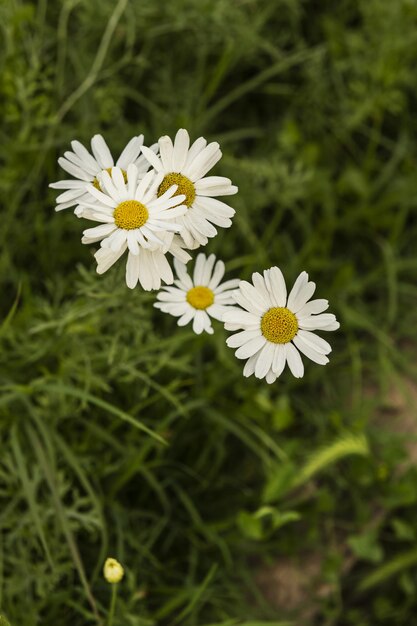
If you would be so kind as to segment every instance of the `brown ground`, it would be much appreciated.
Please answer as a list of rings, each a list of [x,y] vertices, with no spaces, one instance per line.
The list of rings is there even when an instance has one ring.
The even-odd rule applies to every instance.
[[[324,583],[321,574],[323,556],[319,553],[312,553],[304,556],[302,561],[291,560],[285,556],[273,565],[260,568],[257,573],[256,578],[259,587],[270,604],[282,614],[292,613],[298,616],[297,626],[311,626],[320,608],[320,601],[337,592],[331,584]],[[405,435],[405,445],[408,452],[407,461],[398,467],[398,476],[411,464],[417,464],[417,384],[403,378],[397,384],[393,385],[373,421],[374,425],[396,434]],[[340,543],[336,548],[340,553],[343,560],[343,573],[347,574],[356,563],[356,558],[341,536]],[[382,524],[386,513],[375,506],[374,516],[369,522],[368,529]],[[375,395],[375,390],[370,390],[369,395]]]

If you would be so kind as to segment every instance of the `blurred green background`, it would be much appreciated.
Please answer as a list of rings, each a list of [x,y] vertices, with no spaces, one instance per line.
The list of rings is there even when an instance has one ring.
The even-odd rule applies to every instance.
[[[0,5],[0,191],[2,199],[0,241],[0,611],[13,626],[82,626],[106,624],[110,590],[101,573],[106,556],[115,556],[126,567],[113,626],[279,626],[411,626],[417,623],[417,396],[416,375],[417,279],[417,0],[99,0],[4,0]],[[198,337],[152,307],[154,295],[125,288],[122,263],[102,277],[96,275],[91,249],[79,243],[84,224],[69,210],[56,215],[49,182],[67,177],[55,162],[75,137],[87,145],[93,133],[102,132],[116,156],[132,136],[144,132],[147,145],[181,127],[220,142],[225,155],[214,171],[239,185],[239,194],[229,200],[237,210],[233,226],[206,246],[226,261],[228,277],[249,277],[253,271],[279,264],[290,284],[304,268],[318,285],[317,297],[328,298],[342,328],[330,338],[334,350],[325,369],[308,362],[304,379],[294,380],[287,369],[274,386],[242,377],[242,365],[226,347],[224,329],[217,323],[214,337]]]

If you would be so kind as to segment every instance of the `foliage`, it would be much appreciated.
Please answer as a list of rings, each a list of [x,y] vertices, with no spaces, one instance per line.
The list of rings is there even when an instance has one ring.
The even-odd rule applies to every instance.
[[[389,406],[393,384],[412,405],[415,372],[417,195],[416,38],[416,0],[343,0],[318,4],[300,0],[144,0],[5,1],[0,6],[0,158],[1,162],[0,297],[0,611],[12,626],[104,624],[111,593],[101,574],[105,557],[114,555],[125,567],[114,626],[277,626],[307,624],[351,626],[408,625],[416,618],[416,563],[417,471],[407,456],[417,430],[404,422],[407,402],[398,414]],[[328,298],[343,327],[332,339],[333,353],[326,369],[309,363],[303,380],[292,379],[288,371],[271,387],[253,379],[245,380],[218,323],[214,337],[197,337],[151,307],[155,296],[124,287],[122,267],[98,278],[90,251],[79,243],[83,224],[69,211],[54,215],[54,194],[46,185],[62,176],[55,161],[75,137],[86,143],[95,132],[102,132],[116,153],[132,135],[144,132],[147,143],[180,127],[220,141],[225,156],[215,170],[240,186],[232,200],[237,212],[233,227],[208,245],[226,261],[229,276],[249,277],[252,271],[278,264],[291,282],[303,268],[318,284],[318,297]],[[299,603],[272,601],[257,574],[264,567],[281,567],[286,560],[303,565],[312,554],[320,566]]]

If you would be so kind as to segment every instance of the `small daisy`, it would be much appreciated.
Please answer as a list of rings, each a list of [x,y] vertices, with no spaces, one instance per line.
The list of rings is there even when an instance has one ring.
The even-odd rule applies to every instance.
[[[238,359],[247,359],[243,373],[246,378],[253,374],[260,379],[266,377],[266,383],[273,383],[279,377],[287,363],[293,375],[297,378],[301,378],[305,372],[300,352],[318,364],[325,365],[329,360],[326,355],[331,352],[331,345],[311,331],[317,330],[326,331],[337,330],[340,325],[337,321],[335,315],[322,313],[328,308],[328,301],[323,299],[310,300],[316,289],[315,282],[309,282],[307,272],[302,272],[297,279],[288,297],[284,278],[279,268],[273,266],[262,275],[256,272],[252,276],[253,284],[242,280],[233,295],[236,302],[241,308],[236,307],[225,314],[223,319],[226,329],[232,331],[242,331],[228,338],[227,345],[237,349],[235,354]]]
[[[185,265],[174,258],[175,268],[178,278],[174,283],[177,287],[165,287],[156,295],[159,302],[154,304],[155,307],[178,318],[178,326],[184,326],[193,320],[193,330],[196,334],[200,334],[204,331],[213,335],[210,317],[222,321],[223,316],[234,303],[231,290],[235,289],[239,283],[239,279],[234,279],[221,283],[225,270],[224,263],[220,260],[216,261],[214,253],[208,257],[201,252],[196,259],[193,278],[188,274]]]
[[[207,145],[207,141],[202,137],[198,138],[190,147],[190,138],[188,132],[184,129],[179,129],[173,143],[170,137],[164,136],[159,139],[159,147],[160,155],[158,156],[149,148],[143,147],[142,152],[156,171],[163,174],[163,179],[158,190],[158,195],[162,195],[173,184],[178,185],[177,193],[186,195],[185,203],[188,209],[186,213],[179,221],[183,227],[181,235],[187,247],[191,249],[208,243],[208,238],[214,237],[217,233],[215,226],[226,228],[231,226],[231,219],[235,213],[234,209],[214,197],[230,195],[237,193],[237,187],[231,184],[230,179],[218,176],[204,176],[220,159],[222,155],[218,142],[213,142]]]
[[[55,210],[59,211],[76,205],[84,201],[88,201],[87,187],[91,182],[97,189],[101,190],[101,179],[103,170],[109,172],[114,165],[114,161],[110,151],[102,135],[95,135],[91,141],[92,155],[80,142],[75,140],[70,143],[74,152],[68,151],[58,159],[59,165],[76,179],[64,180],[49,184],[49,187],[56,189],[65,189],[64,193],[60,194],[56,199],[57,205]],[[133,162],[137,167],[140,174],[148,171],[150,165],[144,156],[140,154],[144,139],[142,134],[131,139],[122,152],[115,165],[122,169],[125,179],[128,166]],[[155,151],[159,148],[156,144],[149,149]]]
[[[125,251],[129,251],[126,269],[126,284],[133,289],[139,281],[145,290],[159,289],[162,280],[169,284],[173,282],[173,275],[165,254],[173,244],[173,234],[181,229],[175,220],[186,212],[186,206],[179,204],[185,199],[184,195],[174,195],[177,188],[175,184],[158,198],[155,193],[162,179],[152,171],[139,178],[138,168],[132,164],[128,166],[126,181],[121,168],[115,167],[111,169],[111,176],[107,171],[103,171],[102,182],[104,193],[93,185],[89,185],[87,190],[95,203],[79,205],[76,210],[77,215],[100,223],[100,225],[85,230],[82,242],[86,244],[101,242],[101,249],[95,254],[98,264],[97,271],[102,274],[121,257]]]

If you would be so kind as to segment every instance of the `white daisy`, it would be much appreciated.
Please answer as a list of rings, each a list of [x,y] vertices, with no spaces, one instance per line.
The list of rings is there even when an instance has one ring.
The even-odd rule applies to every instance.
[[[227,346],[237,349],[235,354],[238,359],[247,359],[243,373],[246,378],[254,373],[257,378],[266,378],[267,383],[273,383],[279,377],[287,363],[293,375],[298,378],[303,376],[304,368],[300,352],[318,364],[325,365],[329,360],[326,355],[332,351],[329,343],[311,331],[317,330],[328,331],[337,330],[340,325],[337,321],[335,315],[322,313],[328,308],[328,301],[323,299],[310,300],[316,289],[315,282],[309,282],[307,273],[303,272],[299,275],[288,297],[284,278],[279,268],[274,267],[264,271],[263,276],[257,272],[252,275],[253,284],[242,280],[233,295],[236,302],[241,308],[236,307],[225,314],[223,319],[226,329],[232,331],[242,330],[227,339]]]
[[[102,135],[95,135],[91,141],[92,155],[80,142],[75,140],[70,143],[74,152],[68,151],[58,159],[59,165],[76,179],[63,180],[50,184],[49,187],[56,189],[62,189],[66,190],[56,198],[57,205],[55,210],[59,211],[76,205],[84,201],[88,201],[87,186],[91,183],[100,191],[103,170],[109,172],[114,165],[114,161],[110,151]],[[144,156],[140,154],[144,139],[142,134],[131,139],[122,152],[116,163],[117,167],[121,168],[125,177],[128,166],[133,163],[137,166],[139,172],[144,173],[148,171],[150,165]],[[149,149],[156,151],[159,147],[155,144]]]
[[[186,211],[185,205],[178,204],[185,199],[184,195],[174,195],[177,188],[174,185],[158,198],[156,193],[162,177],[151,171],[140,177],[136,165],[130,164],[127,170],[126,182],[121,168],[113,167],[110,175],[107,171],[103,172],[102,181],[104,193],[91,184],[87,189],[95,203],[78,205],[76,212],[79,216],[102,223],[84,231],[83,243],[88,244],[101,241],[101,248],[95,255],[98,265],[97,270],[100,274],[106,272],[127,250],[129,251],[126,269],[126,282],[129,288],[134,288],[139,280],[144,290],[159,289],[162,280],[170,285],[173,281],[173,274],[165,255],[168,250],[175,245],[172,236],[182,228],[175,221]]]
[[[185,264],[173,259],[178,278],[174,283],[177,287],[165,287],[157,295],[158,302],[153,306],[178,318],[178,326],[184,326],[193,320],[193,330],[196,334],[200,334],[204,331],[213,335],[210,317],[222,321],[223,316],[234,303],[231,290],[235,289],[239,283],[239,279],[234,279],[221,283],[225,270],[224,263],[220,260],[216,261],[214,253],[208,257],[201,252],[196,259],[193,278],[188,274]]]
[[[179,185],[177,193],[185,194],[186,198],[185,203],[188,209],[186,213],[179,221],[184,226],[180,234],[189,249],[208,244],[208,238],[214,237],[217,233],[216,226],[227,228],[231,226],[231,219],[235,213],[234,209],[214,197],[230,195],[237,193],[237,187],[231,184],[230,179],[218,176],[204,176],[220,159],[222,155],[218,142],[213,142],[207,145],[207,141],[202,137],[198,138],[190,147],[190,138],[188,132],[184,129],[179,129],[173,143],[170,137],[164,136],[159,139],[159,157],[150,148],[142,147],[142,153],[157,172],[162,173],[164,176],[157,193],[161,195],[173,184]]]

